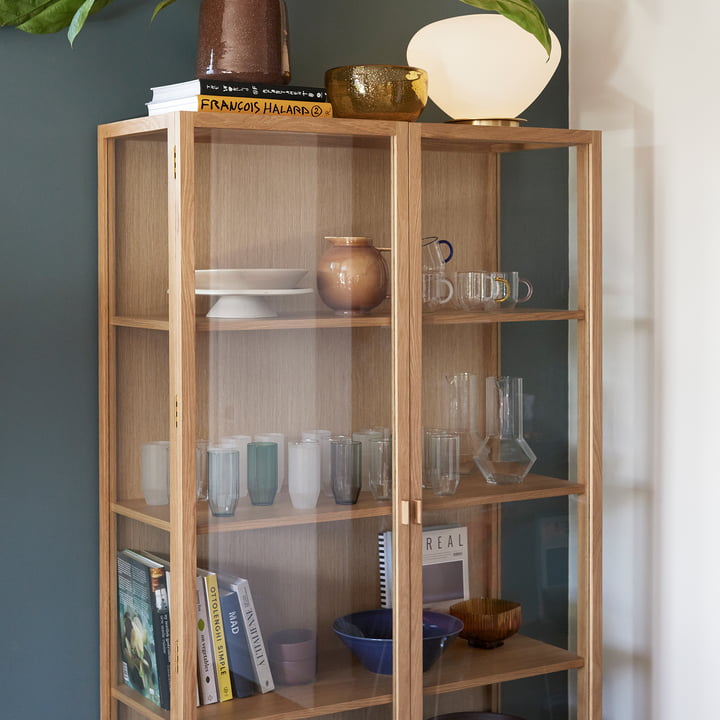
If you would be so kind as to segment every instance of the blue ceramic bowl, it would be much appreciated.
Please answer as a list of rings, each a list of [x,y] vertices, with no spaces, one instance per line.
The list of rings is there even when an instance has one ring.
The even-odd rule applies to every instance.
[[[366,669],[374,673],[390,675],[392,671],[392,609],[376,609],[348,614],[335,620],[333,624],[333,630],[343,642],[361,662]],[[423,671],[428,671],[463,628],[462,620],[448,614],[430,611],[423,611]]]

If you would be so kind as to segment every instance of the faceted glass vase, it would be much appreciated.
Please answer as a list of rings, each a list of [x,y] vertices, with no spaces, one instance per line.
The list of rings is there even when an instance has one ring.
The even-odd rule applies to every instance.
[[[505,376],[501,377],[487,377],[486,382],[486,435],[473,459],[488,483],[495,484],[513,484],[522,482],[536,460],[536,456],[523,436],[523,401],[522,378]]]

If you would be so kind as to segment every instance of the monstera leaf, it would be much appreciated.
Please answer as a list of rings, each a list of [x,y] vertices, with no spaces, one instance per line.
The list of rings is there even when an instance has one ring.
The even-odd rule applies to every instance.
[[[113,0],[0,0],[0,27],[7,26],[16,27],[26,32],[36,34],[53,33],[68,27],[68,38],[71,44],[83,26],[88,16],[109,4]],[[162,9],[175,0],[163,0],[156,7],[153,13],[152,18]]]
[[[547,23],[542,13],[532,0],[460,0],[463,2],[479,9],[496,12],[514,22],[537,38],[549,56],[551,52],[551,40]]]

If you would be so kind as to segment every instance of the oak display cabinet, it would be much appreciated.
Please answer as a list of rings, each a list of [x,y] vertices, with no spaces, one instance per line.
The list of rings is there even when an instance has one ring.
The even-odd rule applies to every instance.
[[[600,292],[600,135],[591,131],[283,118],[181,112],[102,125],[99,129],[99,223],[101,718],[291,720],[320,717],[336,720],[422,720],[457,710],[503,710],[530,719],[600,720],[600,490]],[[221,443],[227,436],[276,432],[293,442],[305,430],[323,428],[344,435],[378,425],[393,433],[393,500],[377,501],[365,490],[355,505],[339,505],[323,493],[313,510],[297,510],[289,503],[287,478],[271,506],[256,506],[244,495],[231,517],[215,517],[196,496],[197,442]],[[317,680],[197,708],[195,568],[208,568],[249,579],[265,641],[278,630],[301,627],[317,632]],[[456,495],[441,497],[422,487],[422,427],[443,424],[446,374],[477,373],[481,395],[485,376],[508,374],[525,377],[526,435],[539,460],[522,485],[488,485],[479,473],[462,477]],[[469,593],[520,601],[525,616],[519,633],[494,650],[474,649],[458,637],[429,671],[422,673],[422,526],[461,524],[468,528]],[[170,712],[161,709],[122,682],[115,559],[120,548],[150,551],[170,558]],[[455,246],[448,270],[519,270],[535,283],[534,298],[512,310],[467,313],[448,304],[423,314],[421,298],[421,237],[436,234]],[[323,304],[316,291],[315,270],[330,236],[366,236],[386,251],[390,280],[387,300],[365,316],[341,317]],[[299,287],[313,288],[309,294],[265,297],[277,316],[257,318],[207,318],[212,299],[195,293],[195,269],[240,268],[307,268]],[[335,617],[379,606],[378,533],[393,529],[394,675],[385,677],[364,670],[331,630]],[[169,504],[147,506],[141,487],[141,446],[157,440],[169,441]],[[553,187],[551,167],[572,180]],[[482,395],[478,429],[485,427]]]

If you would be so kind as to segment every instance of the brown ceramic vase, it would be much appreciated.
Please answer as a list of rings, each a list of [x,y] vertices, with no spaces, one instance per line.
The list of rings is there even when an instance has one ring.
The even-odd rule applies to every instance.
[[[386,298],[388,283],[387,267],[380,251],[373,246],[369,237],[325,237],[332,245],[321,257],[317,269],[317,282],[318,292],[324,303],[334,310],[337,315],[347,316],[364,315],[377,306]]]
[[[205,79],[286,84],[290,79],[288,44],[287,11],[284,0],[202,0],[200,8],[196,70],[196,77]]]

